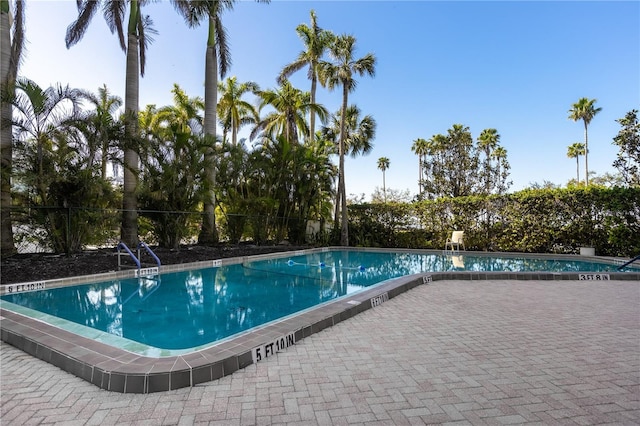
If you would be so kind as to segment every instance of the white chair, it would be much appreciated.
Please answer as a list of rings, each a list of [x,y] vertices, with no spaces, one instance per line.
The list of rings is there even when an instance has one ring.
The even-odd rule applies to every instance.
[[[445,246],[445,250],[446,252],[450,246],[450,251],[459,251],[461,245],[463,250],[466,250],[463,239],[464,235],[464,231],[453,231],[451,237],[446,241]]]

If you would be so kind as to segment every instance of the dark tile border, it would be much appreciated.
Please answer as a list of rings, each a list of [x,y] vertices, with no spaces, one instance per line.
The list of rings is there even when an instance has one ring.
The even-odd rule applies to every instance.
[[[124,393],[147,393],[164,391],[192,386],[221,378],[253,364],[252,348],[271,342],[278,337],[293,333],[296,342],[372,308],[372,299],[383,295],[382,300],[388,300],[417,286],[437,281],[456,280],[551,280],[580,280],[580,273],[557,273],[539,272],[525,273],[503,272],[443,272],[439,273],[423,273],[394,279],[352,295],[322,305],[316,308],[243,334],[207,348],[182,355],[156,358],[138,355],[78,335],[6,309],[0,309],[1,327],[1,340],[35,357],[50,363],[105,390]],[[225,260],[224,264],[326,251],[332,249],[313,249],[308,251]],[[640,273],[626,273],[608,273],[611,280],[631,280],[640,281]],[[196,264],[174,266],[161,272],[212,266],[212,262],[200,262]],[[75,278],[65,284],[77,284],[79,280]],[[500,254],[500,256],[524,256],[521,254]],[[422,253],[440,253],[431,251],[416,251]],[[536,257],[565,257],[537,255]],[[101,275],[100,280],[110,279]],[[367,251],[379,251],[375,249],[363,249]],[[483,255],[474,251],[472,255]],[[64,285],[59,279],[56,284]],[[411,250],[391,250],[406,252]]]

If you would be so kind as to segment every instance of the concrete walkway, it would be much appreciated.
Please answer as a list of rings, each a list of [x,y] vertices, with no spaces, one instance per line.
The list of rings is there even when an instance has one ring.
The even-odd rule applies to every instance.
[[[55,424],[68,425],[255,424],[316,425],[365,424],[496,424],[640,424],[640,283],[629,281],[441,281],[419,287],[304,340],[284,352],[217,381],[173,391],[142,395],[121,394],[105,391],[3,343],[1,347],[1,425]]]

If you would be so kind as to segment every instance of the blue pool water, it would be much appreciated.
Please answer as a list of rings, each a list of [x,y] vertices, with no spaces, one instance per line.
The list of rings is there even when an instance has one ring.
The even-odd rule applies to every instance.
[[[484,271],[615,272],[616,265],[581,261],[463,255],[457,256],[435,254],[334,251],[295,256],[218,267],[163,274],[159,277],[121,280],[5,295],[3,300],[150,346],[170,350],[191,348],[206,345],[252,328],[363,289],[389,279],[424,272],[437,272],[457,270]]]

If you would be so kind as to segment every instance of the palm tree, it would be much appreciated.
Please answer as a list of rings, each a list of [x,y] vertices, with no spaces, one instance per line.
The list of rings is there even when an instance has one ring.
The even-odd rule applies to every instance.
[[[139,114],[140,120],[140,127],[144,135],[141,153],[141,162],[143,166],[141,170],[140,205],[145,209],[142,213],[154,223],[155,232],[160,246],[174,248],[178,247],[182,239],[186,234],[190,218],[188,214],[176,212],[194,211],[200,204],[206,188],[202,183],[203,172],[206,168],[203,161],[204,141],[202,134],[202,112],[204,105],[201,97],[189,97],[176,83],[172,91],[174,104],[157,109],[153,106],[149,106]]]
[[[59,85],[43,89],[34,82],[27,79],[18,79],[16,83],[16,93],[13,103],[15,112],[12,123],[16,137],[22,142],[35,145],[35,162],[33,169],[36,175],[36,188],[42,197],[47,192],[43,182],[48,162],[47,157],[47,150],[51,151],[56,141],[64,130],[72,129],[80,117],[80,106],[84,95],[82,91]]]
[[[321,138],[317,138],[311,143],[306,145],[308,148],[308,158],[306,163],[313,171],[307,175],[310,177],[310,191],[314,192],[316,198],[314,203],[310,208],[315,213],[315,217],[319,218],[323,223],[325,218],[329,216],[333,195],[333,184],[338,171],[330,158],[334,144]]]
[[[386,203],[386,190],[385,173],[387,169],[388,169],[390,164],[390,160],[386,157],[380,157],[377,162],[377,167],[382,171],[383,175],[383,191],[385,203]]]
[[[305,142],[304,144],[292,143],[282,133],[274,137],[265,133],[253,147],[247,169],[249,170],[247,205],[251,208],[252,221],[260,220],[259,215],[263,217],[262,224],[255,232],[270,228],[269,222],[275,231],[275,236],[278,240],[287,237],[293,242],[300,242],[304,240],[307,221],[318,216],[322,219],[327,211],[328,201],[332,195],[332,184],[334,180],[335,168],[330,159],[331,144],[324,140],[317,140],[313,143]]]
[[[341,35],[335,39],[329,50],[330,56],[334,62],[321,61],[319,65],[319,71],[320,82],[331,90],[338,86],[342,86],[342,105],[339,148],[339,189],[341,196],[339,205],[341,214],[341,244],[348,247],[348,221],[346,197],[344,162],[346,133],[345,129],[349,91],[354,91],[357,84],[353,74],[374,76],[376,59],[374,55],[370,53],[359,59],[354,58],[356,38],[349,35]]]
[[[183,154],[187,157],[193,156],[192,151],[197,148],[189,146],[189,142],[202,148],[202,120],[202,113],[204,106],[203,100],[199,97],[189,97],[178,84],[174,84],[172,91],[174,104],[158,108],[154,105],[147,105],[144,111],[140,111],[138,124],[141,132],[140,156],[142,164],[157,167],[153,158],[157,152],[170,152],[170,155],[162,155],[165,166],[170,164],[166,161],[171,161],[177,164],[183,160],[179,157]],[[200,165],[205,164],[200,158]],[[164,143],[166,146],[158,147]],[[185,190],[190,192],[190,188]]]
[[[500,136],[495,128],[488,129],[484,129],[478,138],[478,145],[480,149],[484,152],[486,157],[490,158],[492,152],[499,144]]]
[[[419,163],[419,177],[418,181],[419,189],[419,195],[421,195],[423,191],[423,166],[427,151],[427,141],[422,138],[417,138],[414,142],[411,148],[412,152],[418,155]]]
[[[225,134],[231,131],[231,142],[233,146],[237,145],[237,135],[240,127],[249,124],[257,124],[259,117],[256,108],[250,103],[242,99],[243,95],[250,92],[256,94],[259,90],[259,86],[253,82],[238,83],[235,76],[226,79],[224,83],[219,81],[218,85],[218,89],[221,94],[217,107],[221,112],[221,122]]]
[[[491,165],[492,153],[499,145],[500,136],[495,128],[488,129],[484,129],[478,138],[478,148],[485,153],[484,166],[485,192],[488,196],[492,189],[491,174]]]
[[[296,27],[296,32],[304,44],[305,50],[300,52],[295,61],[285,66],[280,73],[278,77],[278,83],[281,84],[295,72],[308,65],[308,77],[311,81],[311,103],[316,104],[316,94],[318,75],[318,64],[324,53],[333,41],[335,37],[332,32],[322,29],[318,26],[315,11],[311,9],[310,13],[311,25],[310,27],[305,24],[301,24]],[[315,113],[310,110],[309,133],[304,137],[308,140],[312,140],[315,134]]]
[[[372,141],[375,139],[377,123],[373,116],[367,115],[361,118],[361,110],[357,105],[353,104],[347,108],[345,124],[345,154],[355,158],[360,155],[368,155],[373,149]],[[339,144],[341,120],[341,109],[331,116],[331,123],[329,127],[322,127],[322,138],[333,142],[335,148],[334,153],[339,154]]]
[[[155,104],[147,104],[144,110],[140,111],[138,115],[139,121],[138,125],[141,131],[141,135],[143,138],[154,131],[157,120],[156,121],[157,113],[158,109]]]
[[[599,107],[595,109],[594,105],[597,99],[580,98],[577,103],[574,103],[569,111],[569,119],[575,121],[582,120],[584,124],[584,129],[585,141],[584,145],[585,151],[585,184],[589,185],[588,153],[588,126],[594,116],[603,109]]]
[[[576,158],[576,172],[577,174],[576,181],[579,185],[580,180],[579,177],[579,155],[585,155],[585,145],[578,142],[576,142],[569,146],[568,145],[567,156],[569,158]]]
[[[158,127],[163,127],[173,135],[179,134],[192,135],[198,135],[202,134],[203,121],[202,112],[204,108],[204,103],[201,97],[189,97],[179,85],[174,83],[174,86],[172,90],[174,105],[162,107],[158,110],[156,119]]]
[[[10,0],[0,0],[0,7],[0,154],[0,255],[4,256],[12,254],[16,251],[13,239],[13,235],[11,215],[11,179],[13,159],[11,122],[12,118],[12,105],[11,101],[15,93],[15,81],[24,45],[24,4],[22,0],[15,0],[12,14]],[[10,33],[13,26],[13,34]]]
[[[361,109],[356,105],[350,105],[347,109],[345,124],[345,153],[354,158],[360,155],[364,156],[369,154],[373,150],[373,146],[372,142],[375,138],[377,125],[376,121],[372,116],[368,114],[361,118]]]
[[[508,189],[511,186],[512,182],[507,180],[509,174],[510,166],[507,157],[507,150],[501,146],[497,146],[493,151],[491,155],[494,160],[496,160],[496,170],[497,182],[493,185],[498,194],[504,194]]]
[[[88,158],[89,162],[89,167],[91,167],[97,153],[100,152],[100,162],[101,176],[103,180],[107,178],[107,168],[110,152],[118,139],[120,124],[113,116],[122,105],[122,100],[120,97],[111,95],[106,85],[99,88],[97,94],[87,91],[83,91],[84,98],[92,105],[94,109],[86,115],[85,120],[87,124],[86,135],[89,152]]]
[[[427,141],[427,153],[428,159],[423,163],[429,179],[424,182],[428,198],[468,196],[484,190],[478,171],[479,167],[479,159],[477,147],[473,144],[473,139],[468,127],[460,124],[455,124],[448,130],[446,135],[437,134]]]
[[[222,23],[222,13],[226,10],[232,10],[237,0],[171,0],[175,7],[190,27],[196,27],[206,20],[208,24],[207,43],[205,54],[205,91],[204,134],[209,146],[205,153],[205,163],[209,164],[205,179],[205,184],[209,189],[209,196],[205,198],[203,220],[198,242],[205,244],[217,243],[218,239],[215,222],[215,199],[214,186],[216,179],[216,173],[214,160],[216,136],[218,75],[224,78],[231,63],[226,31]],[[256,0],[260,2],[267,2],[270,0]]]
[[[346,113],[344,142],[345,146],[345,154],[355,158],[359,155],[367,155],[372,151],[373,147],[372,140],[375,139],[377,123],[371,115],[366,115],[361,119],[361,109],[356,105],[352,104],[347,109]],[[338,110],[332,117],[330,127],[323,127],[321,133],[323,139],[332,143],[334,147],[333,154],[339,154],[339,143],[342,111]],[[337,224],[340,216],[340,211],[339,207],[342,194],[340,186],[336,192],[336,197],[334,222]]]
[[[91,1],[77,2],[78,10],[78,18],[67,29],[65,41],[68,48],[79,42],[83,37],[95,13],[101,5],[104,17],[111,32],[117,32],[121,48],[126,54],[125,112],[124,110],[125,129],[124,174],[123,212],[121,234],[121,240],[131,246],[137,245],[138,240],[137,207],[136,189],[138,185],[139,158],[134,142],[138,136],[137,119],[139,108],[139,75],[144,77],[146,52],[148,45],[153,41],[150,35],[156,33],[152,26],[152,22],[149,16],[142,16],[141,7],[147,1],[143,0],[129,0],[129,16],[126,33],[128,38],[125,43],[123,22],[126,9],[125,2],[114,0]]]
[[[54,185],[61,182],[59,173],[73,164],[73,158],[80,157],[76,153],[80,150],[78,146],[73,146],[73,141],[81,140],[77,126],[81,113],[82,91],[59,85],[43,89],[34,82],[27,79],[17,79],[15,86],[15,95],[12,102],[14,113],[11,124],[20,150],[16,160],[23,163],[21,181],[22,186],[29,188],[29,201],[35,205],[49,206],[56,201]],[[44,223],[52,242],[60,241],[60,232],[57,228],[60,223],[54,210],[46,210]],[[54,244],[56,251],[63,246]]]
[[[299,138],[299,133],[305,135],[309,131],[305,116],[309,111],[313,111],[324,123],[328,114],[327,110],[323,106],[311,103],[309,92],[303,92],[299,89],[293,87],[289,81],[285,80],[277,90],[266,90],[258,93],[260,100],[260,110],[266,106],[271,106],[274,110],[261,120],[256,126],[251,133],[251,139],[254,139],[257,135],[261,131],[273,138],[283,135],[289,143],[298,144]]]

